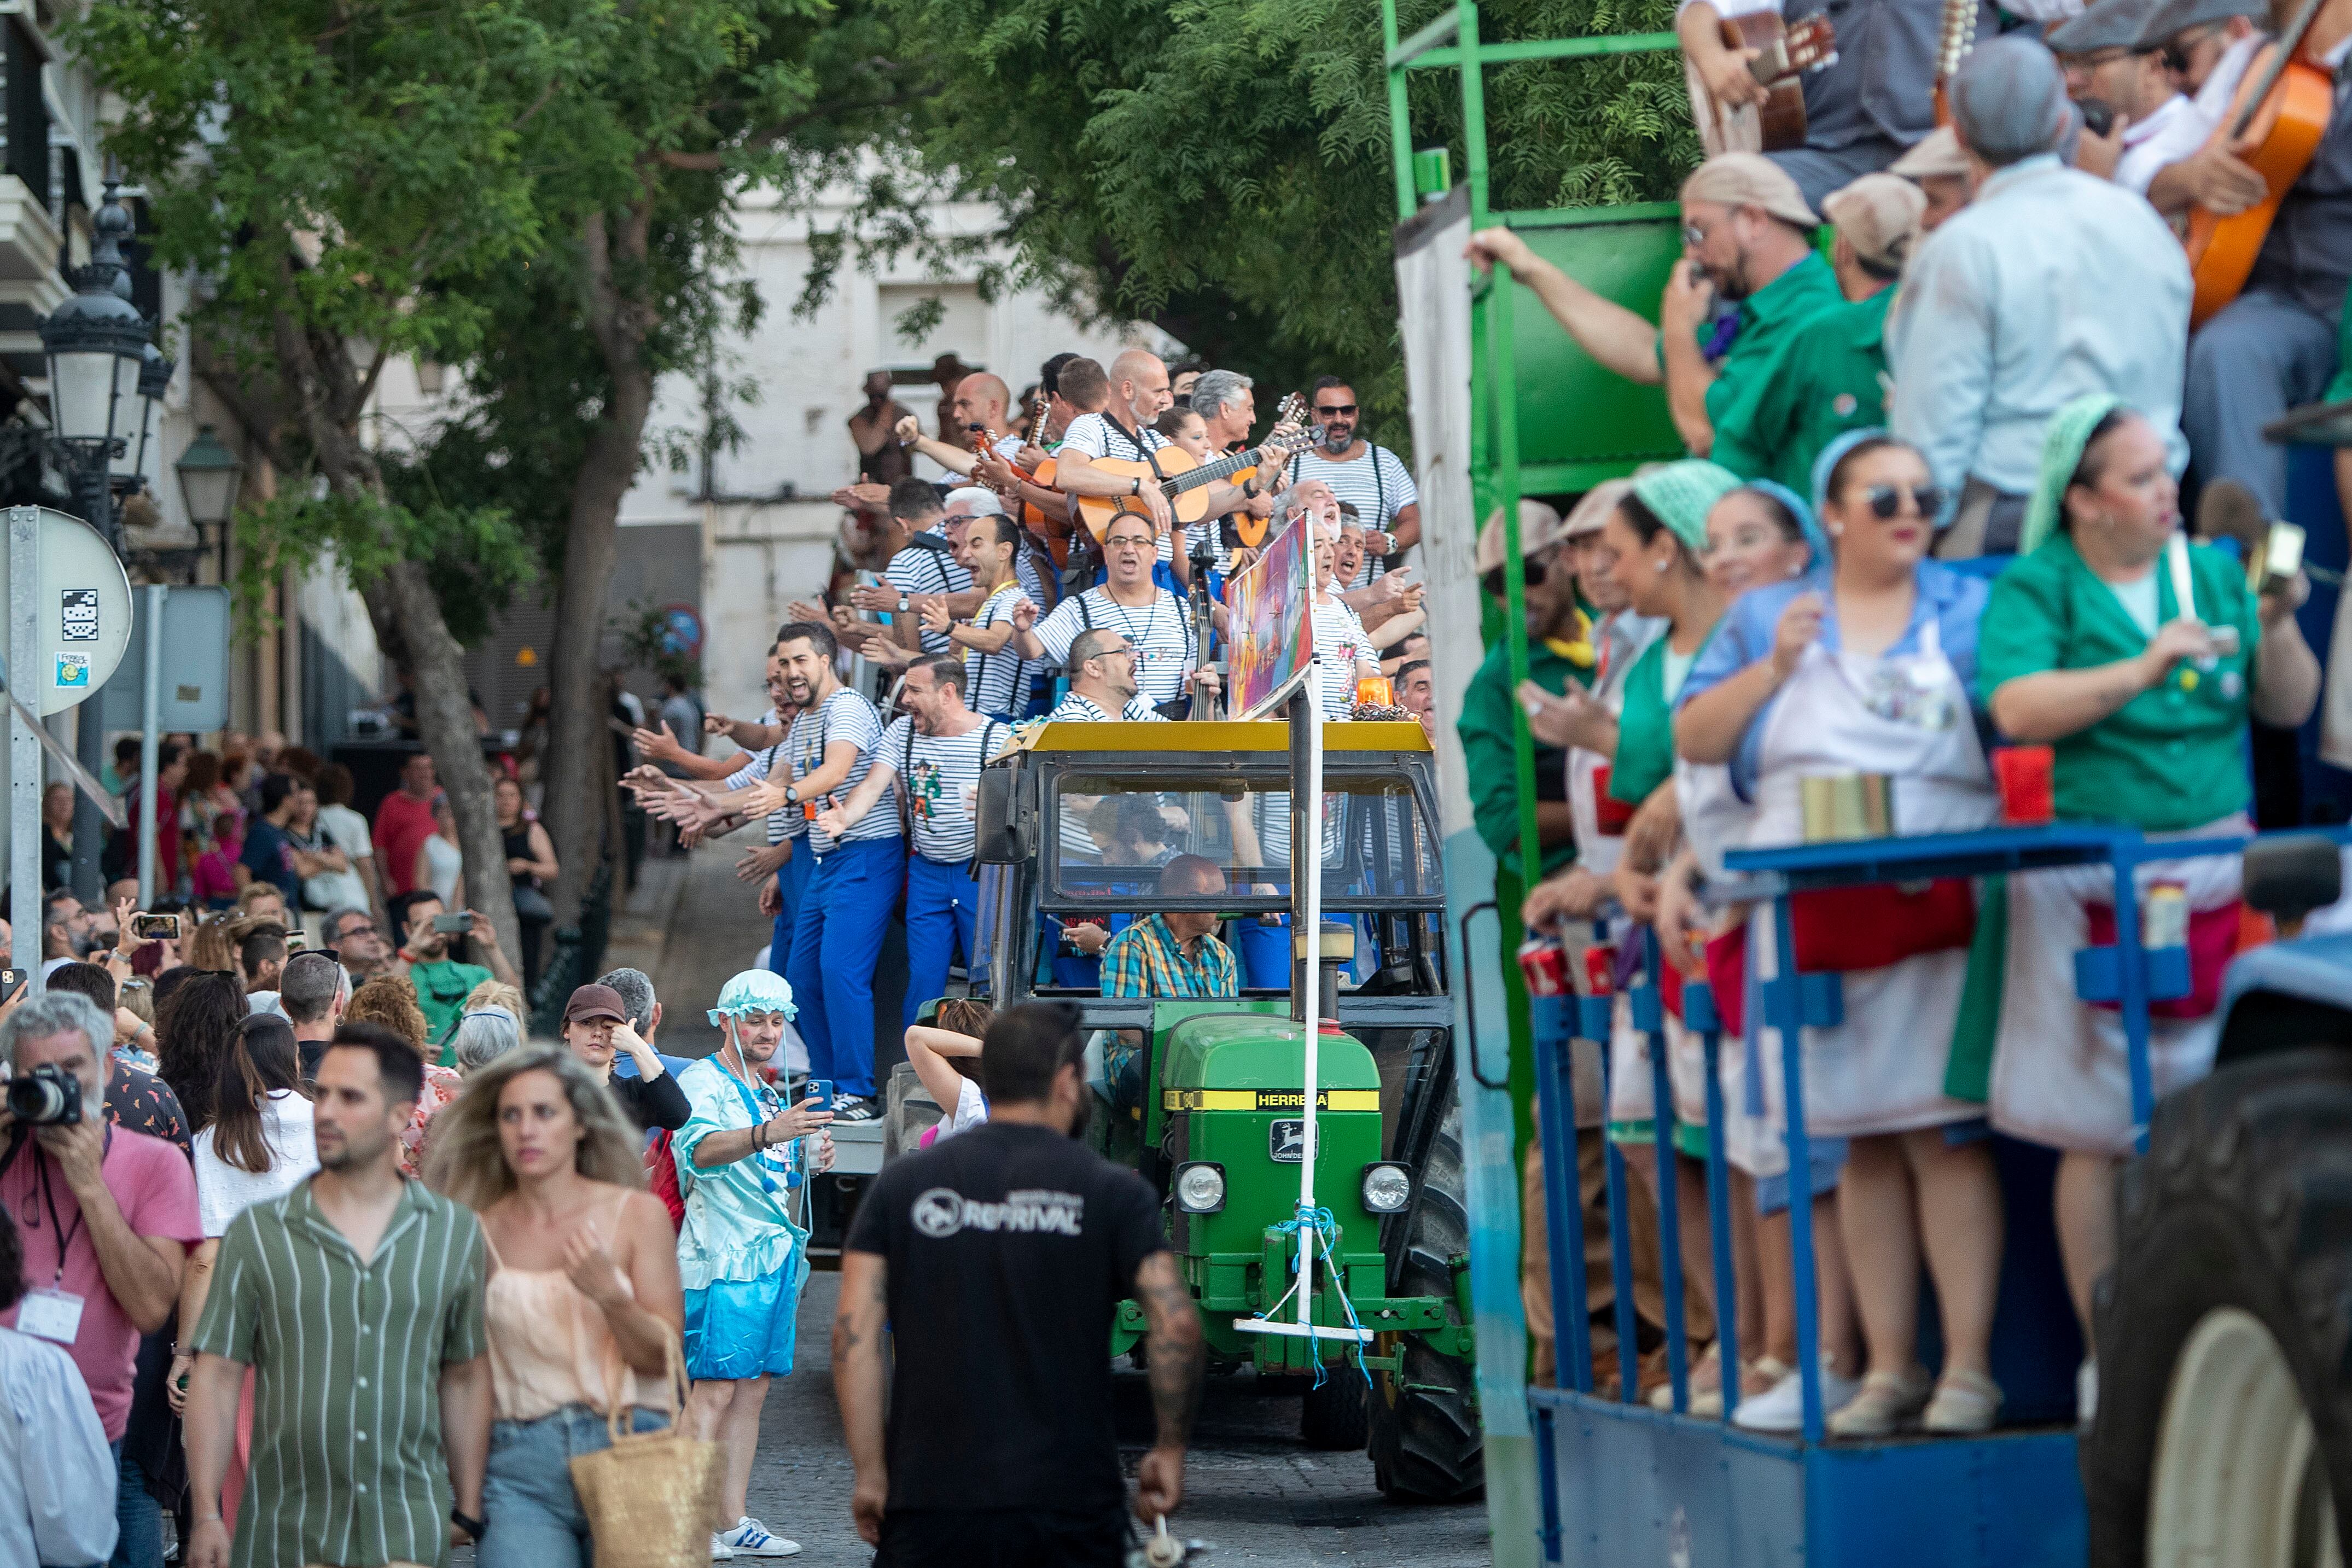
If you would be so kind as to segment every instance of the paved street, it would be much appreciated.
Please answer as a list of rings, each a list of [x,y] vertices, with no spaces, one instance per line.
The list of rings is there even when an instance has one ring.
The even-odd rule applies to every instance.
[[[1396,1507],[1381,1500],[1363,1456],[1310,1453],[1297,1442],[1298,1398],[1257,1396],[1246,1376],[1211,1384],[1189,1467],[1183,1531],[1215,1548],[1195,1560],[1209,1568],[1239,1563],[1296,1565],[1383,1562],[1425,1568],[1472,1568],[1490,1562],[1484,1506]],[[701,1011],[727,977],[746,965],[766,936],[751,894],[730,875],[737,851],[723,843],[680,861],[649,861],[639,892],[616,926],[611,963],[639,963],[653,974],[667,1011],[660,1044],[669,1053],[700,1054],[715,1043]],[[766,1408],[760,1467],[753,1478],[751,1510],[772,1529],[803,1543],[808,1563],[863,1564],[868,1558],[849,1521],[851,1479],[829,1375],[829,1329],[837,1280],[822,1272],[814,1277],[801,1312],[799,1370],[775,1386]],[[1139,1373],[1119,1379],[1118,1416],[1122,1460],[1129,1472],[1152,1435],[1147,1392]]]

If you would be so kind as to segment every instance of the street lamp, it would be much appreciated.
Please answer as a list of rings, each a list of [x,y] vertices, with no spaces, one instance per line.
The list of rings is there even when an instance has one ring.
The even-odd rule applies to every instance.
[[[94,215],[92,261],[70,274],[75,293],[38,325],[48,373],[51,455],[68,477],[74,510],[99,530],[119,556],[122,528],[114,492],[133,495],[143,486],[141,473],[152,420],[172,377],[172,363],[153,344],[151,325],[133,304],[122,245],[133,234],[133,220],[117,199],[118,178],[110,163],[100,207]],[[86,905],[100,897],[101,821],[94,802],[78,790],[73,830],[73,885]],[[104,765],[102,728],[86,708],[77,721],[77,759],[93,778]]]
[[[133,221],[116,198],[117,180],[109,178],[94,225],[92,262],[74,272],[75,294],[39,325],[48,374],[52,438],[80,513],[120,549],[120,531],[109,480],[120,476],[131,489],[138,488],[136,472],[117,465],[142,461],[152,405],[160,401],[171,376],[170,361],[152,343],[150,325],[131,301],[128,269],[121,246],[133,232]]]
[[[222,528],[223,565],[222,580],[226,581],[226,528],[235,512],[245,465],[233,451],[216,438],[213,424],[201,424],[197,434],[174,466],[187,514],[199,537],[199,549],[208,528]]]

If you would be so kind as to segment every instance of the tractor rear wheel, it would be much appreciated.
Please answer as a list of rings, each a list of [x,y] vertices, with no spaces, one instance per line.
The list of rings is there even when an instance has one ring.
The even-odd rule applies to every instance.
[[[2098,1411],[2083,1452],[2093,1564],[2099,1568],[2172,1568],[2218,1563],[2271,1565],[2341,1564],[2336,1500],[2352,1499],[2352,1185],[2345,1175],[2352,1141],[2352,1052],[2326,1047],[2284,1050],[2226,1066],[2204,1082],[2168,1097],[2157,1110],[2147,1156],[2126,1166],[2119,1186],[2117,1265],[2102,1287],[2095,1330],[2100,1349]]]
[[[1383,1354],[1392,1347],[1402,1357],[1402,1370],[1379,1373],[1370,1399],[1370,1452],[1379,1487],[1390,1499],[1453,1501],[1473,1497],[1483,1490],[1482,1433],[1475,1400],[1475,1370],[1471,1359],[1441,1353],[1420,1333],[1383,1337]],[[1466,1328],[1456,1307],[1455,1260],[1466,1258],[1469,1245],[1460,1111],[1449,1059],[1441,1054],[1428,1088],[1438,1099],[1417,1122],[1423,1131],[1420,1150],[1398,1149],[1416,1168],[1416,1186],[1402,1225],[1394,1227],[1387,1239],[1389,1291],[1392,1297],[1437,1297],[1444,1301],[1447,1328]]]
[[[1312,1450],[1353,1452],[1364,1449],[1368,1437],[1369,1404],[1364,1376],[1350,1362],[1326,1368],[1325,1379],[1320,1387],[1310,1387],[1303,1397],[1300,1427],[1301,1439]]]

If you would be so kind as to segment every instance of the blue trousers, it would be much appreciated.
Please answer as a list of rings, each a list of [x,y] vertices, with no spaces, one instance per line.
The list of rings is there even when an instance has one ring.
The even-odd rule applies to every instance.
[[[162,1568],[163,1548],[160,1505],[147,1489],[145,1473],[137,1460],[121,1456],[122,1443],[119,1440],[111,1445],[118,1462],[117,1517],[119,1528],[118,1540],[109,1568]]]
[[[2326,322],[2287,298],[2258,289],[2242,295],[2207,322],[2189,341],[2181,419],[2200,482],[2227,477],[2245,484],[2264,505],[2266,517],[2284,517],[2286,502],[2286,447],[2264,441],[2261,429],[2291,408],[2321,399],[2336,369],[2336,333]]]
[[[814,862],[798,904],[790,958],[785,971],[798,1010],[795,1025],[809,1051],[812,1078],[832,1079],[840,1093],[866,1098],[874,1092],[873,978],[882,941],[906,875],[904,840],[896,836],[840,844]]]
[[[924,1004],[944,995],[948,971],[959,950],[969,967],[974,953],[976,917],[979,903],[977,884],[965,864],[938,862],[918,853],[908,856],[905,920],[909,971],[901,1022],[911,1026]]]
[[[587,1568],[593,1557],[589,1525],[568,1469],[572,1458],[604,1450],[611,1445],[606,1416],[574,1403],[531,1421],[498,1420],[493,1424],[484,1486],[485,1515],[495,1515],[498,1526],[476,1547],[476,1568]],[[669,1419],[658,1412],[638,1407],[627,1418],[629,1429],[640,1433],[666,1428]]]
[[[806,836],[793,841],[793,855],[777,873],[781,905],[772,925],[768,967],[778,975],[785,975],[796,924],[797,910],[810,873],[813,859],[808,850]]]

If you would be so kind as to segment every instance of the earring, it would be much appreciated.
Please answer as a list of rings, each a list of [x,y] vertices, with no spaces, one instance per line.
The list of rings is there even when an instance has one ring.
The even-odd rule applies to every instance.
[[[1830,537],[1834,538],[1842,537],[1844,531],[1843,525],[1837,523],[1827,523],[1824,528]]]
[[[1652,562],[1654,571],[1662,574],[1667,570],[1668,562],[1653,558]]]

